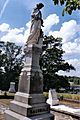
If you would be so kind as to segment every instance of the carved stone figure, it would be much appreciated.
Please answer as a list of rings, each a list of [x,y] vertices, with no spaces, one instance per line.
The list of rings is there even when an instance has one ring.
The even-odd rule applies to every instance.
[[[38,41],[41,35],[42,35],[42,31],[41,26],[43,27],[43,23],[42,16],[40,9],[41,9],[45,6],[41,3],[39,3],[39,5],[38,3],[34,9],[33,9],[31,17],[32,18],[31,23],[30,33],[27,41],[27,46],[29,44],[38,43]]]

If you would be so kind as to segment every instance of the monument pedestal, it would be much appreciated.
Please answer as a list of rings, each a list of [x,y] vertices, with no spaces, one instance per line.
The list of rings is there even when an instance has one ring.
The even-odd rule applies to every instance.
[[[37,44],[32,44],[34,45],[29,45],[29,46],[25,48],[25,61],[24,66],[20,75],[19,86],[18,92],[16,93],[13,101],[11,101],[10,105],[10,109],[5,111],[5,120],[54,120],[54,118],[52,114],[50,113],[49,106],[50,105],[46,104],[45,97],[43,95],[43,80],[42,71],[40,70],[39,61],[40,55],[42,50],[40,46]]]

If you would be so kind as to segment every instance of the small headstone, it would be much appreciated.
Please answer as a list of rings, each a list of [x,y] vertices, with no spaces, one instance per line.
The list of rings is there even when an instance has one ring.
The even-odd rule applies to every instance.
[[[10,85],[9,92],[13,93],[17,92],[15,90],[15,82],[10,82]]]
[[[54,90],[56,89],[50,89],[49,91],[48,100],[47,98],[47,103],[52,106],[53,105],[57,105],[59,100],[58,100],[56,91]]]
[[[0,90],[0,96],[2,94],[2,90]]]

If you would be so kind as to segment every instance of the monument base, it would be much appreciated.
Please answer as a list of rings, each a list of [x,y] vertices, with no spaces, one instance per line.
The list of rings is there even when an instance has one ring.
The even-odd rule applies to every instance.
[[[6,110],[5,114],[6,120],[54,120],[54,116],[52,119],[52,114],[48,113],[47,114],[43,114],[31,117],[26,117],[14,112],[10,110]]]
[[[43,94],[30,94],[18,92],[15,94],[15,97],[13,101],[11,101],[9,109],[10,107],[10,109],[5,111],[5,120],[54,120],[54,116],[50,113],[49,106],[49,105],[45,103],[45,96],[44,98]]]

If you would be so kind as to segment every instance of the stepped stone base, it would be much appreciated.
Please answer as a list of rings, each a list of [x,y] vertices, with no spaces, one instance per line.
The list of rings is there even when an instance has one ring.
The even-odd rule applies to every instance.
[[[5,120],[54,120],[53,117],[54,116],[50,113],[49,108],[49,104],[48,106],[45,102],[45,99],[43,95],[41,94],[29,94],[18,92],[15,94],[15,96],[13,101],[11,101],[10,106],[10,110],[6,110],[5,113]]]
[[[47,114],[43,114],[31,117],[26,117],[14,112],[10,110],[6,110],[5,116],[6,118],[6,120],[54,120],[54,118],[52,118],[52,114],[48,113]]]

